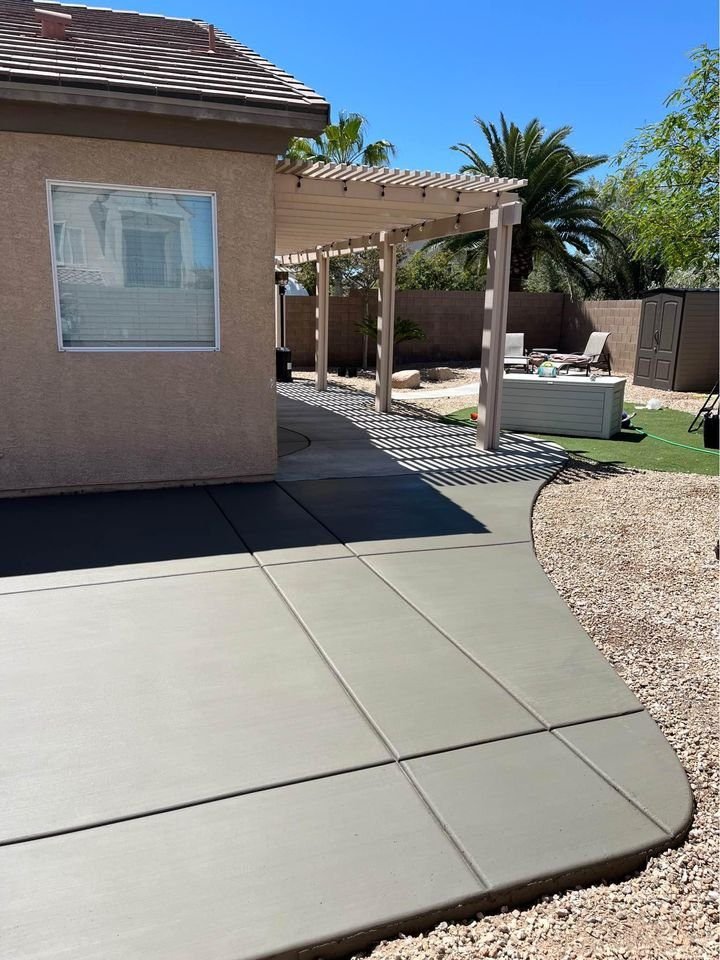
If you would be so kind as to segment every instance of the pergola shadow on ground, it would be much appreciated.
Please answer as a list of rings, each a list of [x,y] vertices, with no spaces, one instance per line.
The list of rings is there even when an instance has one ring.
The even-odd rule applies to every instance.
[[[360,470],[364,476],[411,473],[422,476],[426,482],[447,485],[545,480],[555,474],[566,457],[559,446],[516,434],[502,434],[496,451],[484,452],[477,449],[473,431],[462,424],[454,424],[409,408],[397,413],[377,413],[371,395],[361,391],[331,386],[319,393],[306,380],[293,383],[278,385],[278,416],[281,429],[293,431],[296,437],[293,452],[302,454],[286,461],[281,458],[277,479],[321,479],[352,476]],[[306,437],[305,431],[313,434],[313,445],[299,449],[300,438]]]
[[[534,560],[529,521],[533,497],[562,462],[555,446],[508,436],[497,452],[481,453],[463,427],[373,411],[366,395],[288,384],[278,401],[285,448],[276,482],[0,502],[0,521],[13,538],[0,554],[5,576],[0,581],[0,723],[4,738],[0,864],[6,955],[18,960],[65,954],[81,960],[299,958],[346,955],[383,938],[580,883],[620,875],[681,838],[692,817],[692,800],[682,768],[652,720],[582,630]],[[42,574],[28,570],[42,534],[58,567]]]

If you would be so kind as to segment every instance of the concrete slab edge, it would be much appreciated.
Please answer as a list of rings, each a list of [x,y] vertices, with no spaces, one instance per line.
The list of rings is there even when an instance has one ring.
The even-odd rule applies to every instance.
[[[371,948],[383,941],[403,935],[415,935],[432,930],[440,922],[470,922],[480,914],[492,913],[505,906],[512,908],[528,905],[542,897],[567,890],[577,886],[586,886],[622,879],[643,868],[650,858],[682,843],[689,828],[689,824],[668,843],[660,843],[647,850],[624,855],[569,872],[552,876],[515,888],[495,888],[462,903],[454,903],[422,913],[396,919],[386,924],[362,931],[348,933],[347,937],[319,944],[309,944],[281,954],[266,954],[255,956],[252,960],[336,960]]]

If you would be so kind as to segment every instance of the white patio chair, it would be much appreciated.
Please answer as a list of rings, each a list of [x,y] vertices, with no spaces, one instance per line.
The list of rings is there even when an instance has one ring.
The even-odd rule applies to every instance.
[[[505,337],[504,368],[506,370],[515,367],[520,367],[526,370],[528,366],[528,359],[525,355],[524,340],[524,333],[508,333]]]

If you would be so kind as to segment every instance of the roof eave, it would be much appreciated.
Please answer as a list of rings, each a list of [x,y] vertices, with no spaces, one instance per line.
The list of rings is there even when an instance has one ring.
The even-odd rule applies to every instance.
[[[222,101],[171,97],[164,96],[161,90],[154,94],[130,93],[110,87],[96,90],[81,87],[10,80],[0,80],[0,100],[20,101],[132,112],[170,116],[201,121],[206,120],[271,127],[282,130],[289,136],[313,136],[322,131],[329,121],[330,105],[324,101],[304,104],[286,103],[271,104],[260,100],[256,103]]]

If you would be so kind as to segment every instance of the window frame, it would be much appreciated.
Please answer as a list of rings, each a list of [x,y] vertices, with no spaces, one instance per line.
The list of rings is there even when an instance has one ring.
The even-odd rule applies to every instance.
[[[219,255],[217,220],[217,194],[213,191],[178,189],[163,187],[61,180],[47,178],[46,189],[49,235],[58,350],[60,352],[97,353],[116,352],[141,353],[174,353],[219,352],[221,348],[220,334]],[[213,300],[214,308],[214,345],[182,346],[119,346],[115,345],[95,346],[66,346],[63,341],[62,320],[60,305],[60,297],[58,267],[64,264],[57,262],[55,246],[52,188],[56,186],[86,188],[108,190],[124,190],[142,193],[159,193],[182,196],[210,198],[211,204],[211,219],[214,280]]]

